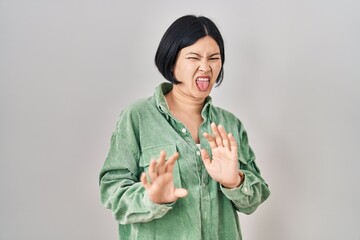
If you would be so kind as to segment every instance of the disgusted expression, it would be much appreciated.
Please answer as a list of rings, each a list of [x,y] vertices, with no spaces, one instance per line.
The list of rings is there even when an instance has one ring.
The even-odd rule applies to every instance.
[[[173,70],[174,77],[181,83],[173,85],[173,90],[179,91],[186,96],[193,98],[199,98],[204,99],[209,95],[217,79],[222,67],[221,55],[219,47],[215,40],[209,36],[205,36],[197,41],[193,44],[180,50],[175,64]]]

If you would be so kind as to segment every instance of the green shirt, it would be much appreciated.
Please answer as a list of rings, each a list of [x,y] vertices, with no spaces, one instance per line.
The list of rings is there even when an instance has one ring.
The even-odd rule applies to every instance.
[[[245,175],[245,179],[239,188],[231,189],[225,189],[208,175],[201,158],[200,151],[187,128],[170,113],[164,95],[172,89],[172,83],[162,83],[156,90],[154,96],[139,101],[124,109],[120,114],[115,131],[112,136],[110,150],[100,174],[100,186],[101,200],[105,207],[110,209],[119,224],[119,239],[156,240],[182,239],[187,240],[213,239],[228,240],[241,239],[241,234],[237,211],[250,215],[264,201],[268,198],[270,192],[255,163],[255,156],[248,144],[248,138],[242,124],[233,114],[212,105],[210,96],[206,99],[202,112],[203,122],[200,127],[199,134],[201,147],[207,150],[211,156],[211,149],[206,139],[202,136],[203,132],[211,133],[210,123],[222,124],[228,132],[232,133],[238,144],[239,167]],[[174,168],[174,183],[177,188],[181,187],[188,190],[188,195],[170,204],[155,204],[149,200],[146,193],[139,180],[142,172],[146,172],[151,159],[158,158],[161,150],[165,151],[168,157],[176,151],[180,152]]]

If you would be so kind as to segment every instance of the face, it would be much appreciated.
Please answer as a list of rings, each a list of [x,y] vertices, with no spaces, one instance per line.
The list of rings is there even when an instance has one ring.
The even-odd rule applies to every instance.
[[[177,91],[185,97],[199,99],[204,99],[209,95],[219,75],[222,65],[220,51],[219,47],[215,40],[209,36],[205,36],[194,43],[194,44],[184,48],[179,51],[176,62],[173,69],[174,77],[182,83],[172,85],[174,91]]]

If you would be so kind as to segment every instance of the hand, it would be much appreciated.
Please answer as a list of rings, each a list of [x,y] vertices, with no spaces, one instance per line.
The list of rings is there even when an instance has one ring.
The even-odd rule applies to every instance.
[[[211,127],[213,135],[204,132],[204,136],[208,141],[212,151],[212,159],[210,159],[208,152],[204,149],[201,150],[201,156],[207,171],[212,178],[227,188],[234,188],[239,186],[242,182],[244,178],[242,173],[239,172],[238,158],[237,151],[237,144],[235,139],[231,133],[227,134],[227,133],[223,126],[212,123]]]
[[[149,198],[153,202],[159,204],[170,203],[175,201],[179,198],[185,197],[188,193],[186,189],[180,188],[176,189],[173,182],[173,170],[175,162],[178,158],[179,154],[177,152],[172,155],[167,161],[165,161],[166,155],[165,151],[161,151],[159,159],[157,161],[153,159],[150,163],[148,173],[150,182],[148,180],[145,173],[142,173],[141,178],[141,182],[144,187]]]

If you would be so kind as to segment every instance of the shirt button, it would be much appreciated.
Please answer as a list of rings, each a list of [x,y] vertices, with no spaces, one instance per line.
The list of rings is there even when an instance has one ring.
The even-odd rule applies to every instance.
[[[199,157],[201,155],[200,151],[196,151],[196,153]]]
[[[182,133],[186,133],[188,131],[184,128],[180,131],[182,131]]]
[[[244,187],[244,192],[247,192],[248,191],[247,187]]]

